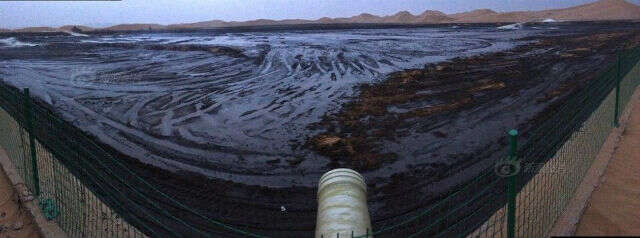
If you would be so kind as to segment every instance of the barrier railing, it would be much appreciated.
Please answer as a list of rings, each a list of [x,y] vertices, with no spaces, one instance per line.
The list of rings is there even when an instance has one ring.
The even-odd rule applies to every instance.
[[[571,197],[613,127],[617,125],[620,112],[624,110],[640,80],[640,48],[621,52],[618,63],[573,93],[559,106],[548,109],[536,119],[536,127],[509,133],[511,139],[510,154],[495,154],[495,165],[485,170],[469,182],[458,187],[444,198],[426,208],[399,217],[391,223],[374,223],[371,236],[380,237],[448,237],[452,236],[493,237],[541,237],[547,234]],[[7,153],[31,192],[39,198],[45,216],[56,221],[71,237],[216,237],[265,237],[247,229],[241,229],[212,218],[166,194],[127,165],[126,158],[122,158],[56,114],[43,103],[33,103],[27,88],[22,91],[0,83],[0,145]],[[333,237],[328,233],[322,237]]]

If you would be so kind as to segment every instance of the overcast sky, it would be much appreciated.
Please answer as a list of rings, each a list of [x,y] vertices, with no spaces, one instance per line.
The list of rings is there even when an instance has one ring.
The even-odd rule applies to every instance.
[[[587,3],[595,0],[207,0],[124,0],[116,1],[0,1],[0,28],[14,28],[30,26],[59,26],[69,24],[77,24],[93,26],[103,26],[124,23],[154,23],[165,24],[204,21],[214,19],[239,21],[263,18],[274,19],[296,18],[309,19],[316,19],[324,16],[333,17],[342,17],[356,15],[364,12],[380,15],[388,15],[403,10],[407,10],[415,14],[420,13],[427,9],[453,13],[482,8],[488,8],[498,11],[529,10],[536,10],[567,7]],[[640,0],[628,0],[636,4],[640,4]]]

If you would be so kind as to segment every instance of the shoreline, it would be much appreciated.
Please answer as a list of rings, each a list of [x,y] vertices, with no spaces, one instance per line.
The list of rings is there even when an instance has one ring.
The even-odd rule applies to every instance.
[[[518,23],[519,22],[488,22],[486,23],[440,23],[418,24],[375,23],[350,23],[308,24],[294,24],[250,26],[223,27],[211,28],[173,29],[132,30],[106,30],[82,31],[81,34],[94,35],[125,34],[148,33],[228,33],[257,32],[273,32],[299,30],[305,31],[322,30],[337,30],[360,29],[375,29],[398,28],[440,28],[456,26],[465,27],[484,27],[501,26]],[[609,24],[638,22],[639,20],[628,19],[630,20],[603,20],[581,21],[560,21],[551,23],[539,22],[525,22],[524,24],[533,26],[553,24],[568,25],[578,23],[602,23]],[[0,32],[0,37],[33,36],[51,36],[70,35],[63,31],[39,32],[17,32],[12,31],[8,32]]]

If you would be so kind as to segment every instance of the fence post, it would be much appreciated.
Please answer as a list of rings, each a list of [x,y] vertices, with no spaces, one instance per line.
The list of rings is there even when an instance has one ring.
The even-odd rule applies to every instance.
[[[511,174],[507,178],[507,201],[508,205],[507,210],[507,238],[515,238],[515,225],[516,221],[515,217],[516,211],[516,195],[517,197],[516,188],[516,174]],[[516,137],[518,133],[516,129],[509,131],[509,139],[510,143],[509,154],[509,161],[515,161],[516,159],[517,142]]]
[[[618,50],[617,57],[616,80],[615,97],[614,121],[614,126],[617,127],[619,126],[619,122],[620,98],[620,84],[622,80],[621,71],[621,54]]]
[[[38,168],[37,161],[37,157],[35,149],[35,143],[34,130],[31,100],[29,90],[28,88],[24,88],[24,95],[25,113],[25,117],[27,125],[27,131],[29,135],[29,140],[30,152],[32,163],[32,169],[34,185],[34,192],[36,197],[40,195],[39,180]]]

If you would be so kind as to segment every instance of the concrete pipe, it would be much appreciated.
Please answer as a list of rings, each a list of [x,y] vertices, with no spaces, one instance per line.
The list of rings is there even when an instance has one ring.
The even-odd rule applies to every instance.
[[[371,223],[367,205],[366,194],[366,185],[362,176],[356,171],[349,169],[334,169],[324,174],[320,179],[318,187],[318,208],[315,238],[332,238],[339,237],[347,238],[353,236],[363,236],[366,234],[371,234]]]

